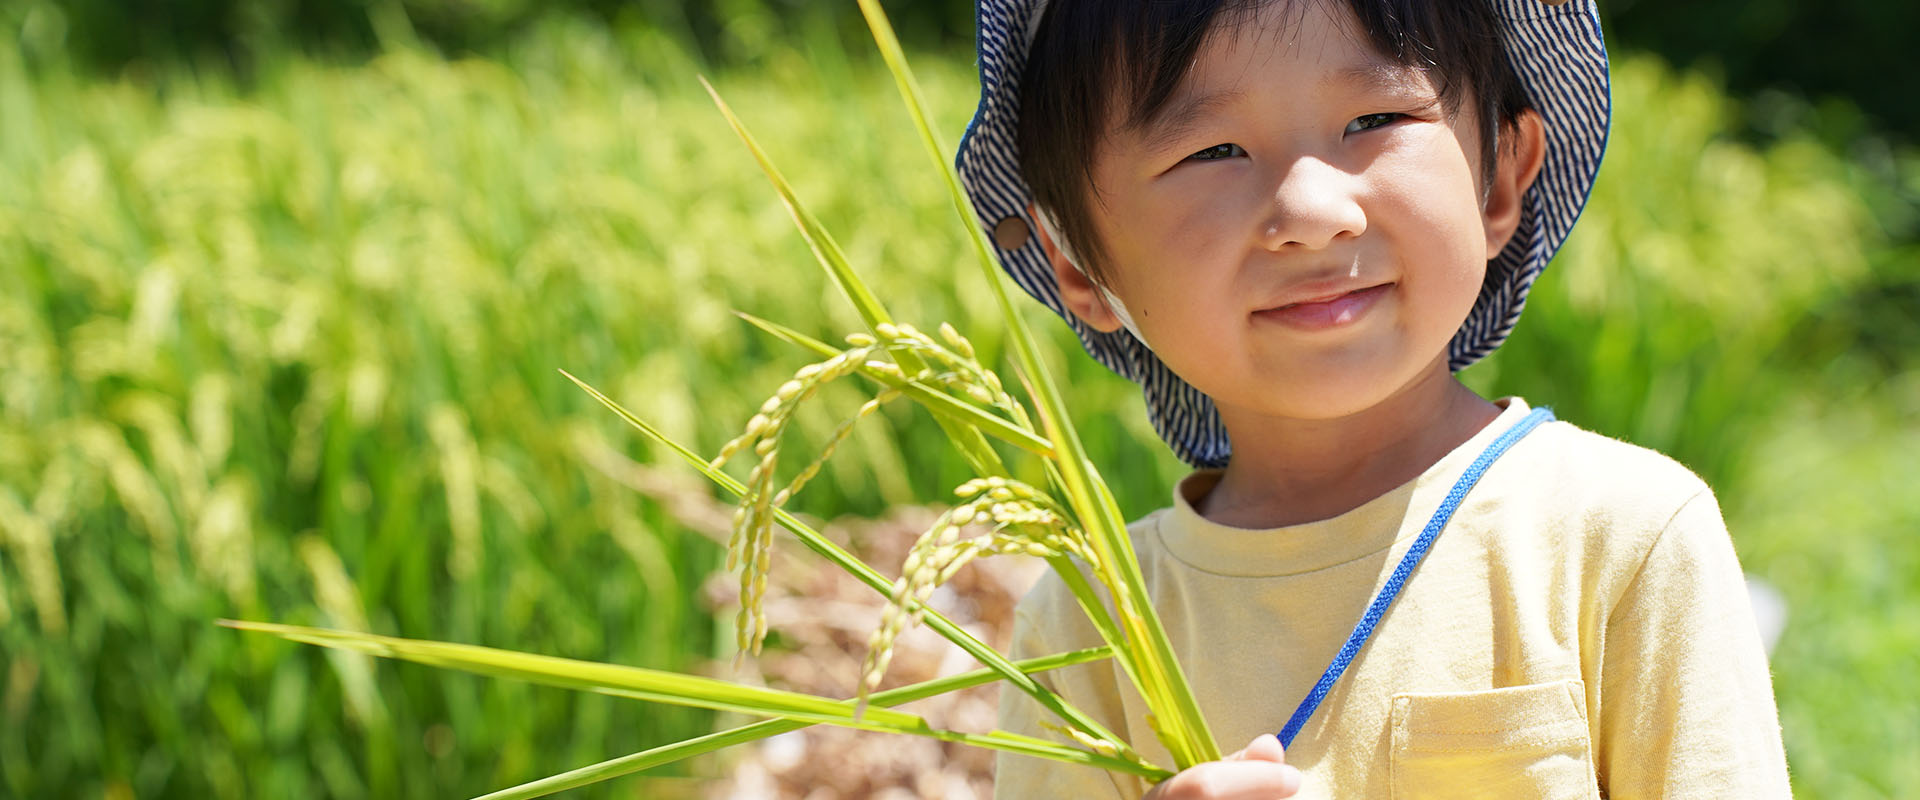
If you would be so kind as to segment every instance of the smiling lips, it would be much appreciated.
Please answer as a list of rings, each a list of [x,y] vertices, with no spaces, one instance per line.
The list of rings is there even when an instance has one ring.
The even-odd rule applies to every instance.
[[[1255,312],[1255,317],[1299,330],[1310,331],[1333,329],[1353,323],[1374,306],[1394,284],[1386,283],[1308,301],[1288,304]]]

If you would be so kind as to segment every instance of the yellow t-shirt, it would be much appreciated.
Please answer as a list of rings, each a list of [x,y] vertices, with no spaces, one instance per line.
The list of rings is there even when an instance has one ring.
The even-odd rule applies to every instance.
[[[1473,488],[1366,644],[1288,750],[1287,761],[1304,771],[1302,798],[1766,798],[1789,796],[1786,765],[1767,664],[1736,558],[1711,490],[1687,469],[1660,454],[1553,421],[1540,426],[1501,457]],[[1197,471],[1177,487],[1173,506],[1139,520],[1130,529],[1148,588],[1222,751],[1235,751],[1260,733],[1277,732],[1327,666],[1383,583],[1465,467],[1530,409],[1515,398],[1494,423],[1404,486],[1330,520],[1270,530],[1231,529],[1202,519],[1191,504],[1218,480],[1218,472]],[[1146,724],[1141,697],[1110,660],[1038,676],[1163,767],[1174,763]],[[1003,798],[1134,798],[1149,788],[1139,778],[1003,753],[996,764],[996,796]],[[1049,572],[1018,606],[1013,655],[1031,657],[1099,643],[1098,636],[1059,579]],[[1001,703],[1002,729],[1056,738],[1038,723],[1052,717],[1025,695],[1008,692]]]

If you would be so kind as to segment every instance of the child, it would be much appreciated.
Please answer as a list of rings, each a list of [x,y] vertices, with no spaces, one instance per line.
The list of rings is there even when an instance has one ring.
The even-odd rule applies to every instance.
[[[1096,359],[1142,385],[1155,427],[1182,458],[1201,469],[1179,483],[1170,506],[1131,526],[1150,591],[1211,728],[1222,743],[1254,742],[1229,760],[1198,765],[1153,788],[1130,777],[1007,755],[997,764],[1000,797],[1780,797],[1790,792],[1769,674],[1735,556],[1711,491],[1668,458],[1553,421],[1518,398],[1484,401],[1452,377],[1506,339],[1532,285],[1580,212],[1599,162],[1609,115],[1606,55],[1590,0],[985,0],[979,6],[980,107],[957,159],[974,203],[1018,284],[1067,319]],[[1041,679],[1164,766],[1173,762],[1151,733],[1139,695],[1109,661],[1048,674]],[[1099,641],[1063,584],[1049,576],[1019,606],[1014,655],[1034,657]],[[1005,729],[1047,737],[1049,717],[1026,697],[1008,694],[1000,720]]]

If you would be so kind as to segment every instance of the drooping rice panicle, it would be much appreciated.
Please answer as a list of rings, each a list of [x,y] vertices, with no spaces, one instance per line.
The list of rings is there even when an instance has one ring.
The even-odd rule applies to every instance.
[[[1062,554],[1062,537],[1042,535],[1038,526],[1020,526],[1036,528],[1017,533],[1007,530],[932,547],[917,547],[905,564],[905,573],[897,582],[880,624],[870,638],[859,693],[863,699],[878,686],[892,658],[894,640],[909,627],[917,625],[935,590],[963,566],[978,557],[1003,554],[1012,554],[1048,557]]]
[[[750,448],[760,459],[750,472],[728,545],[727,569],[739,569],[740,611],[736,616],[736,642],[739,654],[758,653],[767,631],[762,609],[772,548],[772,509],[783,506],[814,478],[859,421],[905,393],[900,387],[888,387],[866,402],[831,434],[819,453],[777,492],[775,472],[781,460],[781,441],[798,406],[815,396],[822,385],[862,370],[908,379],[900,364],[908,361],[925,365],[910,378],[923,385],[940,387],[965,401],[1006,411],[1021,425],[1030,424],[1023,408],[1006,391],[996,375],[978,362],[972,344],[949,324],[941,323],[939,340],[906,323],[883,322],[874,327],[878,337],[858,333],[846,337],[850,347],[823,361],[802,367],[768,399],[748,422],[742,434],[726,444],[710,464],[716,468]],[[971,544],[941,557],[941,567],[926,577],[950,576],[957,567],[981,552],[1071,553],[1084,556],[1092,551],[1081,542],[1054,547],[1003,541],[992,544]],[[1047,510],[995,506],[1004,516],[994,521],[1001,527],[1012,524],[1045,526],[1060,518],[1063,509],[1049,499]],[[891,620],[882,628],[916,623],[918,616]],[[981,490],[1008,492],[1003,482]],[[1024,495],[1044,496],[1026,486]],[[872,357],[883,354],[896,360],[887,361]]]
[[[904,392],[898,389],[889,388],[862,404],[852,416],[842,422],[829,437],[818,455],[779,492],[775,495],[772,502],[775,506],[783,505],[812,479],[848,437],[856,424],[876,411],[879,407],[902,396]],[[868,367],[872,369],[891,368],[897,370],[897,366],[890,363],[868,362]]]
[[[885,386],[903,389],[908,397],[922,404],[948,432],[963,439],[985,436],[1000,439],[1044,460],[1056,457],[1051,442],[1038,434],[1024,408],[1011,402],[1011,412],[1003,416],[935,389],[930,385],[917,380],[909,381],[905,371],[922,360],[910,349],[888,350],[895,360],[890,371],[874,370],[869,367],[888,362],[870,361],[860,370],[862,374]],[[736,310],[736,316],[778,339],[823,356],[840,352],[837,348],[780,324]],[[991,449],[982,450],[968,447],[955,440],[969,464],[979,474],[1002,474],[1006,471]],[[999,378],[989,372],[986,384],[996,392],[1004,394]],[[867,334],[856,334],[861,340],[848,339],[850,343],[865,346],[877,341]]]
[[[757,414],[750,419],[741,435],[723,445],[719,453],[710,462],[710,466],[718,468],[746,449],[766,440],[777,439],[787,423],[795,407],[818,391],[820,386],[851,373],[863,362],[871,357],[876,346],[869,336],[848,336],[850,342],[857,340],[862,342],[823,361],[803,366],[764,403]]]
[[[766,635],[766,623],[762,609],[770,564],[774,522],[773,509],[783,504],[793,491],[775,491],[775,479],[781,455],[780,443],[797,407],[812,397],[826,384],[855,373],[876,350],[876,344],[858,344],[825,360],[799,368],[791,379],[781,385],[749,421],[742,435],[725,444],[709,465],[716,468],[750,447],[759,458],[745,482],[746,490],[734,517],[728,545],[727,568],[740,570],[740,611],[736,616],[736,643],[738,654],[758,653]],[[818,468],[812,465],[801,474],[808,479]],[[859,416],[872,413],[864,407]]]
[[[909,351],[927,360],[929,369],[916,376],[926,382],[942,385],[981,405],[1002,409],[1010,413],[1023,428],[1031,425],[1024,408],[1007,393],[997,374],[980,363],[970,342],[949,324],[943,322],[940,327],[941,335],[946,342],[945,346],[908,324],[891,325],[881,328],[883,335],[892,334],[885,343],[890,352]],[[933,370],[935,364],[948,368],[944,371]]]
[[[878,627],[871,636],[858,694],[862,700],[878,687],[891,660],[893,643],[900,633],[919,622],[935,589],[975,558],[994,555],[1025,555],[1048,558],[1071,554],[1091,563],[1094,555],[1083,534],[1051,497],[1022,482],[997,476],[969,481],[955,490],[962,503],[949,510],[915,541],[903,565],[901,577],[896,581]],[[986,534],[961,538],[962,528],[987,526]]]

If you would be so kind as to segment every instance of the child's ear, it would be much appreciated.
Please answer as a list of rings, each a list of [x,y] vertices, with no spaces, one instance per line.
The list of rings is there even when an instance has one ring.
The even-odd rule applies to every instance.
[[[1535,110],[1528,109],[1518,116],[1511,131],[1502,131],[1495,154],[1499,164],[1487,192],[1483,216],[1485,227],[1488,260],[1495,258],[1514,235],[1523,212],[1522,199],[1536,179],[1543,163],[1545,146],[1543,120]]]
[[[1037,226],[1033,233],[1038,237],[1051,266],[1064,304],[1068,310],[1088,325],[1099,331],[1110,333],[1121,329],[1122,323],[1109,307],[1091,278],[1070,261],[1048,233],[1046,225]],[[1029,215],[1038,220],[1038,211],[1029,204]]]

